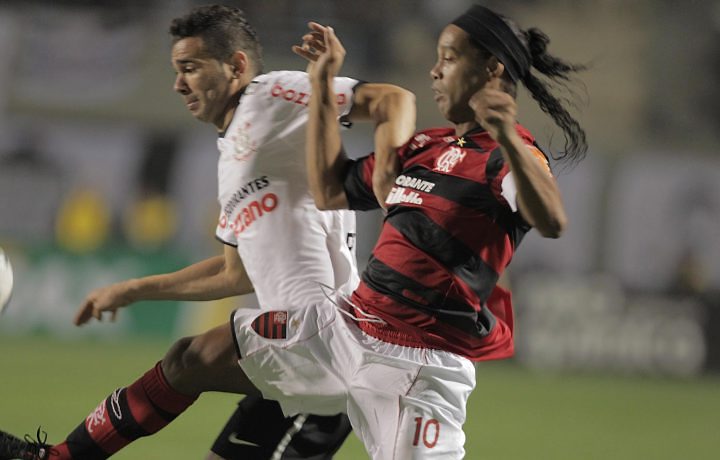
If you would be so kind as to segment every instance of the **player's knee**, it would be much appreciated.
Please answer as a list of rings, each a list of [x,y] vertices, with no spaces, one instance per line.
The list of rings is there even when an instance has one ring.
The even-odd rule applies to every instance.
[[[163,367],[165,371],[184,373],[193,373],[202,371],[220,364],[220,361],[226,361],[227,347],[224,343],[218,343],[217,334],[206,333],[201,335],[182,338],[175,342],[166,356],[163,362]]]
[[[193,337],[186,337],[178,340],[173,344],[165,356],[162,361],[162,368],[166,378],[171,385],[183,379],[183,375],[187,373],[191,366],[189,365],[192,360],[189,356],[189,350],[193,340]]]

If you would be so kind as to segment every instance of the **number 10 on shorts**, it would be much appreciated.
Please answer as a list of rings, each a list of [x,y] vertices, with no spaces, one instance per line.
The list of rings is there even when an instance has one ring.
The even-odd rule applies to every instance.
[[[426,420],[422,417],[415,417],[415,432],[413,440],[413,446],[419,446],[421,441],[426,448],[434,448],[439,438],[440,430],[440,426],[439,421],[433,418]]]

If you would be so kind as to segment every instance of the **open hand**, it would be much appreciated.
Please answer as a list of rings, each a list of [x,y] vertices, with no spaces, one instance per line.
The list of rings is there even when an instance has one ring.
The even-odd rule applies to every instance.
[[[332,78],[338,75],[343,63],[346,52],[342,44],[336,36],[332,27],[324,26],[314,22],[308,23],[310,31],[302,37],[303,41],[302,46],[294,45],[292,49],[294,53],[304,58],[308,61],[308,74],[313,78]]]
[[[75,315],[74,324],[78,326],[85,324],[93,318],[102,321],[103,313],[107,312],[111,313],[110,320],[115,321],[118,309],[132,303],[126,287],[126,283],[118,283],[96,289],[88,294]]]

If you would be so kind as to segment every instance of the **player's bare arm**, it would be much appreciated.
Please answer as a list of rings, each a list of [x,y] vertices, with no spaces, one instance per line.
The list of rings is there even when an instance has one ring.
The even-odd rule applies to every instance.
[[[393,186],[400,169],[400,163],[396,153],[398,149],[410,139],[416,129],[416,110],[415,97],[413,93],[402,88],[388,84],[365,84],[356,89],[353,108],[348,117],[352,121],[369,120],[375,124],[374,138],[375,154],[375,165],[373,171],[372,183],[374,192],[379,204],[384,207],[385,200]]]
[[[87,296],[78,310],[74,319],[76,325],[85,324],[93,318],[102,321],[103,313],[111,313],[111,320],[115,319],[118,309],[142,300],[189,300],[193,301],[212,300],[250,293],[253,289],[241,260],[235,248],[230,246],[225,246],[224,254],[207,259],[172,273],[155,275],[123,281],[94,290]]]
[[[517,117],[517,106],[513,97],[501,89],[501,80],[499,76],[489,79],[484,87],[472,96],[469,103],[475,112],[477,122],[499,143],[504,156],[513,174],[517,190],[518,207],[522,217],[545,237],[558,238],[566,226],[567,220],[561,196],[556,181],[550,173],[545,160],[535,155],[520,137],[515,128]],[[498,63],[499,68],[502,69],[502,64]]]
[[[303,46],[293,46],[294,52],[309,61],[308,71],[313,87],[310,105],[310,115],[306,151],[309,168],[308,175],[312,193],[319,209],[338,209],[348,207],[342,184],[343,176],[347,159],[344,153],[337,124],[338,113],[332,82],[344,62],[345,51],[332,28],[310,22],[310,32],[303,37]],[[414,133],[416,117],[415,97],[411,92],[391,84],[363,84],[354,93],[353,107],[348,117],[350,121],[372,121],[375,125],[375,166],[373,174],[373,189],[380,205],[384,205],[385,199],[390,190],[399,171],[399,163],[396,152]]]

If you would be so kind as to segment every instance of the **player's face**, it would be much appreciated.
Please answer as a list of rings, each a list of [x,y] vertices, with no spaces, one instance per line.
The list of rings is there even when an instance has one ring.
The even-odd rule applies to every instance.
[[[435,100],[442,115],[448,120],[456,124],[467,122],[474,120],[474,113],[468,104],[470,97],[484,85],[487,79],[487,73],[483,71],[485,67],[485,60],[477,47],[471,44],[468,34],[457,26],[451,24],[445,28],[438,39],[437,54],[437,61],[430,73],[433,80],[432,86]]]
[[[214,124],[221,130],[225,129],[226,114],[232,106],[234,92],[232,87],[233,75],[231,66],[212,57],[206,51],[201,37],[188,37],[177,41],[172,48],[172,64],[176,74],[174,90],[182,96],[187,108],[197,119]]]

